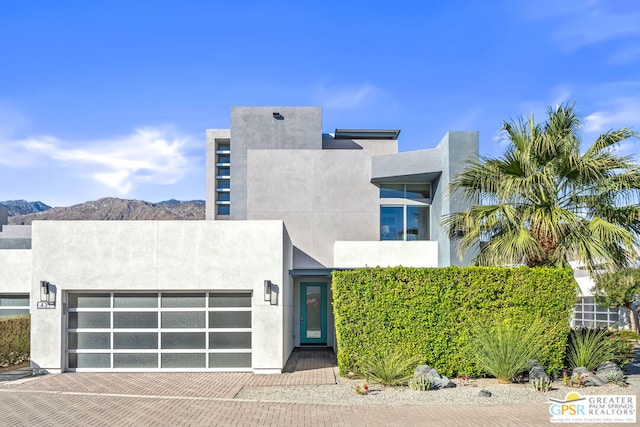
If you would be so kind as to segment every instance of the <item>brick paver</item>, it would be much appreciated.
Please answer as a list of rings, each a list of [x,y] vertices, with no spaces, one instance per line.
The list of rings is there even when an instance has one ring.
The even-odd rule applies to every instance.
[[[426,407],[326,405],[314,404],[236,401],[230,400],[201,400],[174,398],[152,398],[148,397],[42,393],[29,391],[12,393],[0,391],[0,426],[73,426],[80,425],[103,426],[147,426],[151,425],[174,426],[350,426],[522,426],[550,425],[546,405],[537,405],[504,407]]]
[[[233,398],[244,385],[335,384],[334,361],[330,352],[302,352],[295,355],[290,373],[279,375],[255,375],[248,373],[73,373],[48,375],[21,383],[0,383],[0,426],[202,426],[466,426],[550,426],[547,403],[507,406],[480,406],[450,407],[362,405],[338,405],[289,402],[247,401]]]

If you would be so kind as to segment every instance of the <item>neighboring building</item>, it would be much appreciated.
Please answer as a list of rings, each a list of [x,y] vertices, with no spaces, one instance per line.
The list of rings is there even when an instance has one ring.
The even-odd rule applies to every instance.
[[[339,129],[333,134],[322,134],[320,107],[237,107],[231,109],[231,129],[207,131],[207,221],[34,221],[30,250],[0,250],[0,305],[8,293],[31,295],[33,367],[51,372],[82,370],[236,370],[270,373],[280,373],[294,347],[309,345],[335,347],[330,283],[332,270],[369,266],[403,266],[430,267],[468,264],[471,258],[458,259],[456,248],[440,228],[441,215],[466,209],[468,204],[446,192],[450,180],[465,167],[466,161],[478,158],[478,132],[449,132],[435,148],[398,153],[398,130]]]
[[[629,319],[628,310],[624,307],[613,308],[596,305],[593,290],[595,283],[593,277],[589,274],[581,263],[573,260],[570,264],[574,272],[574,276],[579,287],[578,300],[571,319],[571,327],[589,327],[625,329],[630,328],[631,323],[631,319]],[[635,306],[638,307],[638,301]]]

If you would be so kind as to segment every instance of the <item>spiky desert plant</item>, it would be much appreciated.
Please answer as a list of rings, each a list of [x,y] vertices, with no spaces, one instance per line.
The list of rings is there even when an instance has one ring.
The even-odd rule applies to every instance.
[[[534,358],[543,345],[543,326],[539,321],[527,327],[518,327],[498,321],[488,322],[473,322],[472,331],[472,351],[480,367],[503,383],[512,382],[516,376],[527,369],[529,360]]]
[[[433,389],[433,379],[425,377],[414,377],[408,380],[408,385],[411,390],[418,391],[425,391]]]
[[[419,362],[415,357],[407,357],[400,352],[378,352],[370,355],[360,360],[360,364],[362,373],[367,379],[386,386],[395,386],[405,384],[412,375],[412,371]]]
[[[585,367],[590,371],[596,368],[602,363],[612,358],[612,354],[611,347],[607,339],[607,333],[606,329],[587,328],[573,330],[571,333],[567,353],[567,365],[572,369],[578,367]]]

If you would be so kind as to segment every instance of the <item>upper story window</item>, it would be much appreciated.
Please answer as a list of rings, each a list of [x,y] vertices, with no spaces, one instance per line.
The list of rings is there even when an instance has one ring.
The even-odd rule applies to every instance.
[[[390,183],[388,184],[380,184],[380,198],[395,198],[418,199],[431,199],[431,185],[428,183],[422,183],[402,184]]]
[[[431,187],[429,183],[388,183],[380,185],[380,197],[381,201],[380,212],[380,240],[430,240],[430,211]]]
[[[230,178],[231,158],[231,145],[229,140],[216,140],[216,162],[215,166],[216,170],[216,214],[220,216],[230,216],[231,192]]]
[[[397,206],[388,206],[382,205],[380,208],[380,240],[405,240],[409,241],[422,240],[429,240],[430,236],[430,206],[409,205]]]

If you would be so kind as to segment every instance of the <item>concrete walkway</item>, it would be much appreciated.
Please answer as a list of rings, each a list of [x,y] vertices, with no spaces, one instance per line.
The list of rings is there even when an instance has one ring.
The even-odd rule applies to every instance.
[[[329,352],[302,351],[294,354],[287,368],[288,372],[281,375],[255,375],[248,373],[76,373],[54,374],[11,382],[0,383],[0,426],[73,426],[80,425],[103,426],[188,426],[300,426],[304,425],[333,426],[522,426],[550,425],[547,403],[513,406],[450,407],[310,404],[306,403],[240,400],[234,397],[242,387],[254,385],[298,385],[335,384],[334,363]]]

